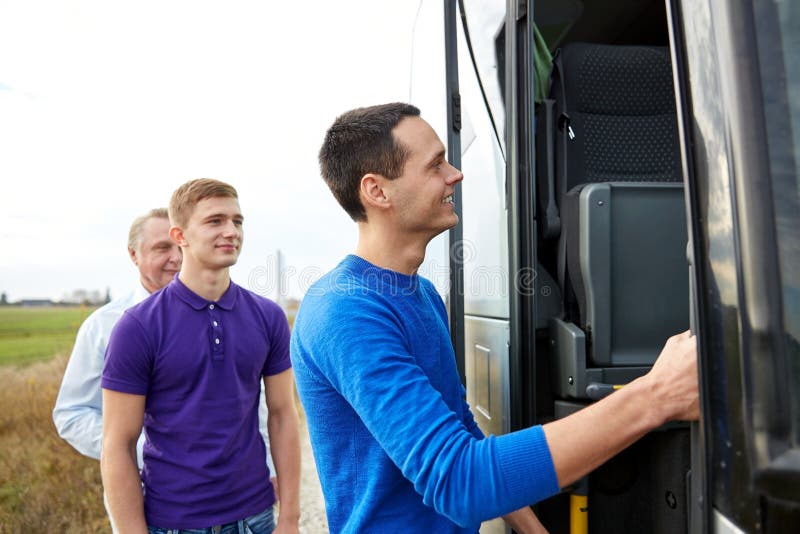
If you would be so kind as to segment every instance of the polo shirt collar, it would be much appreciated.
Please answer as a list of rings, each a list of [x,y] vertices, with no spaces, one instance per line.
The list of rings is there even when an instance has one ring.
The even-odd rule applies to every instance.
[[[235,304],[239,287],[231,280],[228,288],[218,301],[210,301],[196,294],[183,283],[176,274],[170,285],[174,290],[178,297],[195,310],[200,310],[205,308],[212,303],[221,308],[228,311],[232,310]]]

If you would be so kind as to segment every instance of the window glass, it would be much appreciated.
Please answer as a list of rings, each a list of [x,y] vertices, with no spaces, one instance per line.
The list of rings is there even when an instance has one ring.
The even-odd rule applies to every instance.
[[[795,445],[800,444],[800,177],[797,172],[800,167],[800,53],[800,2],[774,0],[769,2],[754,2],[755,18],[757,27],[759,56],[767,131],[779,257],[779,265],[782,289],[785,350],[791,374],[792,406]]]
[[[459,58],[459,69],[475,69],[479,77],[482,94],[489,108],[490,118],[496,133],[502,152],[505,144],[505,115],[504,106],[502,65],[499,60],[505,51],[497,48],[504,44],[504,40],[498,38],[504,30],[503,24],[506,10],[506,2],[499,0],[483,1],[465,0],[463,4],[474,62],[466,62]],[[461,41],[458,47],[466,46],[466,41]]]
[[[507,211],[505,203],[505,166],[500,145],[493,129],[490,113],[483,98],[480,85],[468,51],[463,27],[458,24],[458,53],[462,119],[461,144],[462,169],[464,176],[462,189],[463,225],[464,310],[469,315],[508,319],[509,315],[509,286]]]

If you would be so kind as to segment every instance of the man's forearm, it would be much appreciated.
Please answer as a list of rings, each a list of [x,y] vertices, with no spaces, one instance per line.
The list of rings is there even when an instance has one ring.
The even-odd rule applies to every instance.
[[[503,516],[503,518],[506,523],[517,532],[521,534],[547,534],[547,531],[529,507],[526,507]]]
[[[655,413],[642,408],[652,402],[646,385],[639,380],[635,381],[602,400],[583,409],[565,418],[546,424],[543,428],[550,450],[559,485],[563,488],[590,472],[630,445],[664,421]]]
[[[147,534],[147,527],[144,513],[141,480],[136,460],[135,444],[129,448],[105,447],[101,457],[101,473],[111,515],[120,534]]]
[[[650,371],[645,375],[600,401],[564,418],[543,426],[559,484],[562,488],[585,475],[655,428],[670,420],[696,420],[699,416],[696,340],[688,331],[670,338]]]
[[[280,507],[279,521],[285,517],[288,521],[296,521],[299,517],[300,453],[299,438],[299,422],[296,410],[293,405],[289,408],[283,409],[276,413],[269,411],[268,427],[273,459],[276,468],[278,480]]]

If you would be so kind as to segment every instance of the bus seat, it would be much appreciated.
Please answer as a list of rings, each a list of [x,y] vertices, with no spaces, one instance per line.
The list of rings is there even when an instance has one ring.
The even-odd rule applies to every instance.
[[[619,383],[644,373],[654,361],[668,336],[688,328],[688,268],[685,255],[687,235],[670,54],[667,48],[571,43],[555,54],[549,97],[539,109],[539,194],[544,238],[558,241],[558,277],[565,304],[563,318],[551,320],[551,334],[557,346],[556,391],[571,397],[586,398],[583,386],[595,380]]]
[[[564,206],[565,225],[573,238],[567,244],[567,272],[578,304],[579,314],[576,321],[591,336],[589,363],[599,366],[649,366],[654,362],[664,342],[670,336],[689,327],[687,243],[684,194],[681,183],[605,182],[578,185],[566,195]]]
[[[537,126],[538,196],[542,212],[548,214],[543,221],[545,238],[559,236],[558,213],[564,196],[573,187],[586,183],[621,181],[664,182],[681,182],[678,136],[670,57],[666,47],[624,46],[583,43],[571,43],[558,50],[553,59],[549,96],[541,106]]]

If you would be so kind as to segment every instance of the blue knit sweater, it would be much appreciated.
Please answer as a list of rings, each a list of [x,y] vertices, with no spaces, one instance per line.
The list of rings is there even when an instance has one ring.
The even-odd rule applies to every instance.
[[[299,394],[304,407],[332,533],[399,532],[477,532],[481,522],[531,504],[559,491],[551,456],[541,427],[534,427],[503,436],[483,438],[464,399],[465,393],[458,376],[443,302],[428,279],[381,269],[355,256],[349,256],[310,288],[297,315],[291,341],[291,355]]]

